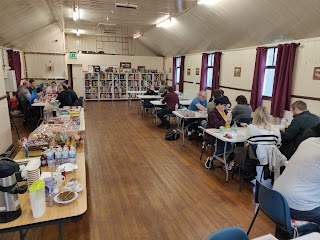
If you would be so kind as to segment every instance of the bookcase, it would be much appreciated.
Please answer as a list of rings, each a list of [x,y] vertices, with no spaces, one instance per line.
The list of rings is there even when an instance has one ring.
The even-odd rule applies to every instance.
[[[126,69],[126,73],[121,69],[114,69],[113,72],[105,72],[103,71],[91,73],[85,73],[84,77],[85,87],[85,96],[86,100],[126,100],[130,97],[127,91],[147,91],[150,86],[153,85],[157,88],[161,85],[161,82],[165,77],[163,73],[149,72],[141,73],[134,69]]]

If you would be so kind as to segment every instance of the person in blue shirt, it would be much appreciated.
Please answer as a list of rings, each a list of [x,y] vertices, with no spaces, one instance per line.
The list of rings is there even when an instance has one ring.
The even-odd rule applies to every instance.
[[[30,99],[30,106],[34,103],[40,102],[42,101],[43,93],[42,88],[37,88],[36,91],[33,91],[31,96]]]
[[[188,108],[188,110],[195,111],[207,111],[207,95],[206,91],[200,91],[197,97],[193,100]],[[188,132],[187,139],[190,140],[191,140],[192,129],[196,130],[197,131],[199,124],[200,124],[198,119],[189,119],[187,122],[188,128]]]
[[[207,103],[207,96],[206,91],[200,91],[197,97],[193,100],[188,108],[189,110],[196,111],[198,110],[202,111],[206,111]]]

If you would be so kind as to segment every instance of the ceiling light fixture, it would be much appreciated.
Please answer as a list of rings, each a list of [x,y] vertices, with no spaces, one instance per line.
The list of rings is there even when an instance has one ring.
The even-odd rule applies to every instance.
[[[214,1],[212,0],[198,0],[197,3],[199,5],[212,3]]]
[[[112,26],[116,26],[116,24],[114,23],[98,23],[97,27],[99,27],[101,25]]]
[[[74,4],[73,11],[73,20],[76,21],[79,19],[79,9],[78,5]]]
[[[168,18],[156,24],[156,27],[168,27],[176,23],[176,22],[175,18],[171,17]]]
[[[135,39],[143,36],[143,33],[139,32],[133,34],[133,39]]]
[[[80,32],[78,28],[76,30],[76,35],[79,36],[80,36]]]

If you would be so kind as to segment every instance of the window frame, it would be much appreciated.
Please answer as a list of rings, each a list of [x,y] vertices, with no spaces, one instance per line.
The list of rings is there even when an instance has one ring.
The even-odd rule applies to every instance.
[[[176,63],[175,76],[176,74],[175,78],[176,84],[179,84],[180,82],[181,66],[181,57],[176,57]],[[179,78],[177,78],[177,74],[179,70]],[[179,66],[178,64],[179,61]]]
[[[266,70],[269,69],[274,69],[275,72],[276,64],[277,56],[278,52],[277,51],[277,47],[269,47],[268,46],[267,51],[270,49],[274,49],[272,63],[271,65],[267,65],[267,59],[268,55],[266,55],[266,65],[264,71],[264,77],[265,79]],[[272,99],[273,91],[273,89],[271,95],[272,96],[263,95],[264,90],[264,86],[263,85],[262,96],[263,100],[270,100]],[[272,85],[273,87],[274,82],[274,80]]]
[[[209,60],[209,56],[213,55],[212,56],[212,65],[209,66],[209,63],[206,69],[206,89],[208,90],[212,90],[212,86],[209,86],[208,83],[208,70],[211,69],[212,69],[212,76],[213,78],[214,70],[214,53],[209,53],[211,54],[207,54],[207,64]],[[212,85],[212,80],[211,83]]]

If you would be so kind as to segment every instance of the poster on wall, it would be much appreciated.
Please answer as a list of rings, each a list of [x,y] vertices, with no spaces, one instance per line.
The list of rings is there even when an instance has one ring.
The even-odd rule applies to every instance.
[[[187,75],[190,75],[191,73],[191,69],[189,67],[187,70]]]
[[[196,75],[199,75],[199,68],[196,68]]]

